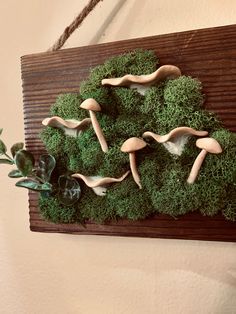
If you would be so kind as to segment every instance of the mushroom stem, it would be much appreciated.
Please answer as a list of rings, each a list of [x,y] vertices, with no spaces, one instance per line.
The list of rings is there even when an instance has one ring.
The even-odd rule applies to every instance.
[[[139,189],[143,189],[142,188],[140,181],[140,177],[138,173],[136,165],[136,161],[135,152],[130,152],[129,154],[130,166],[132,175],[134,180],[139,187]]]
[[[196,179],[202,164],[207,154],[207,151],[204,149],[202,149],[202,150],[199,154],[195,160],[191,170],[189,176],[187,180],[187,183],[192,184],[194,183]]]
[[[108,150],[108,146],[105,139],[103,132],[100,126],[96,117],[96,114],[91,110],[89,110],[91,121],[95,132],[102,149],[103,152],[107,152]]]

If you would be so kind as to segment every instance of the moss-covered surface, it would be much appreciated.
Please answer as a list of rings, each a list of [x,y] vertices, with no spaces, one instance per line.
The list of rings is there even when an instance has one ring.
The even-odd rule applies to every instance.
[[[89,219],[98,223],[121,218],[126,218],[134,220],[141,219],[153,214],[164,213],[175,217],[198,209],[203,215],[211,216],[221,211],[226,219],[236,221],[236,168],[235,164],[236,148],[236,135],[222,128],[221,124],[213,114],[205,111],[202,106],[204,101],[201,83],[197,80],[190,77],[182,76],[174,80],[166,81],[149,89],[144,96],[139,94],[136,90],[122,87],[109,87],[101,85],[101,79],[111,77],[118,77],[130,73],[139,75],[151,73],[158,68],[158,60],[152,51],[138,50],[127,54],[113,58],[92,70],[88,79],[81,84],[80,95],[68,94],[59,96],[56,102],[51,109],[51,115],[57,115],[65,119],[82,119],[89,116],[85,110],[79,108],[80,103],[86,98],[94,98],[101,104],[102,112],[96,115],[110,147],[107,153],[103,154],[92,127],[85,131],[77,138],[67,136],[60,130],[48,127],[42,131],[41,138],[45,144],[48,151],[55,156],[57,163],[57,175],[67,172],[72,173],[76,172],[92,176],[96,175],[117,177],[129,170],[129,160],[128,155],[121,152],[120,148],[123,142],[130,137],[140,137],[144,131],[152,131],[162,135],[179,126],[186,126],[201,130],[205,130],[220,143],[223,149],[223,153],[219,155],[207,155],[195,184],[189,185],[186,181],[194,161],[200,151],[195,145],[195,137],[189,140],[181,156],[171,155],[163,146],[150,140],[146,148],[137,153],[137,163],[143,189],[140,191],[130,175],[121,183],[114,184],[109,187],[105,197],[98,196],[81,182],[82,196],[76,204],[70,207],[62,206],[55,197],[40,200],[40,206],[43,217],[57,223],[62,222],[78,222]]]

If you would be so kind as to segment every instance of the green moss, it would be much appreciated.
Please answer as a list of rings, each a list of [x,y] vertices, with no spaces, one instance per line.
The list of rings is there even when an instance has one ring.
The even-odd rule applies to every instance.
[[[174,80],[165,81],[148,89],[144,96],[131,88],[102,86],[100,81],[104,78],[119,77],[129,73],[137,75],[147,74],[156,70],[158,61],[153,51],[136,50],[136,51],[112,58],[91,71],[89,78],[81,84],[80,90],[81,96],[74,94],[61,95],[51,109],[51,114],[60,116],[67,119],[81,119],[88,116],[87,112],[79,107],[82,100],[91,97],[96,99],[100,104],[102,109],[101,113],[95,113],[107,141],[109,148],[108,153],[103,153],[92,126],[87,129],[77,138],[66,136],[62,130],[55,129],[48,127],[41,133],[41,137],[46,146],[47,150],[57,158],[57,171],[55,179],[64,172],[77,172],[91,176],[97,175],[119,177],[130,169],[129,155],[121,152],[120,148],[124,141],[130,137],[141,137],[144,131],[150,131],[163,135],[175,128],[181,126],[187,126],[200,130],[207,130],[209,134],[219,142],[223,149],[222,155],[207,154],[195,183],[191,185],[186,183],[189,174],[195,159],[200,151],[196,146],[196,137],[190,138],[185,147],[181,156],[171,155],[162,144],[158,144],[152,139],[146,139],[147,147],[136,153],[136,164],[141,179],[142,189],[140,190],[130,174],[123,182],[109,185],[106,196],[102,197],[97,195],[81,181],[82,196],[79,202],[70,208],[61,206],[55,197],[40,201],[44,217],[55,222],[76,222],[82,219],[94,221],[100,223],[121,218],[135,220],[144,218],[153,214],[163,213],[176,217],[195,210],[199,211],[204,215],[212,216],[221,211],[226,219],[236,221],[235,203],[236,169],[235,165],[236,145],[236,135],[224,129],[214,114],[204,110],[202,105],[204,100],[201,84],[198,80],[186,76],[182,76]]]
[[[89,143],[97,140],[96,137],[96,135],[93,129],[94,128],[90,128],[88,129],[84,132],[82,132],[78,139],[79,150],[81,150],[87,146],[89,145]]]
[[[60,204],[57,198],[51,197],[46,198],[40,197],[39,200],[40,212],[44,219],[51,221],[55,223],[72,223],[76,222],[77,218],[77,211],[75,207],[70,207],[64,206]]]
[[[201,82],[196,79],[190,77],[184,76],[180,76],[178,79],[172,80],[167,81],[164,91],[164,101],[167,105],[171,105],[177,109],[184,107],[189,107],[193,110],[199,110],[203,103],[203,98]]]
[[[174,217],[181,215],[199,208],[199,202],[194,186],[186,184],[186,175],[180,167],[171,168],[165,171],[160,179],[162,184],[162,187],[153,191],[151,197],[152,203],[157,212],[170,215]]]
[[[117,136],[115,126],[115,118],[111,116],[105,115],[102,113],[98,113],[97,116],[98,121],[101,128],[106,139],[108,145],[111,145],[113,142],[115,137]],[[93,134],[95,139],[97,140],[96,136],[93,129]]]
[[[230,204],[228,204],[226,208],[223,211],[223,216],[228,220],[235,222],[236,220],[236,207],[234,203],[232,206],[231,202]]]
[[[199,130],[202,129],[210,130],[219,127],[219,123],[213,114],[201,109],[204,98],[201,91],[201,83],[197,80],[186,76],[182,76],[174,80],[170,80],[163,84],[163,89],[161,92],[160,88],[153,88],[147,93],[147,97],[145,97],[146,107],[149,108],[153,108],[154,120],[161,134],[164,134],[170,131],[170,130],[179,126],[188,126]],[[157,104],[156,108],[153,104]]]
[[[212,137],[216,139],[220,144],[225,152],[226,153],[230,153],[234,155],[234,154],[236,151],[236,133],[233,133],[225,129],[222,129],[222,128],[212,133]]]
[[[205,177],[211,179],[211,178],[219,182],[223,182],[231,184],[236,184],[236,168],[235,164],[236,148],[236,134],[230,132],[224,129],[220,129],[212,133],[212,137],[216,139],[222,147],[223,151],[220,155],[209,154],[206,156],[204,165],[201,170],[200,174]]]
[[[217,118],[214,114],[205,110],[202,110],[198,111],[194,111],[189,118],[187,124],[188,122],[188,126],[193,128],[197,130],[205,130],[209,132],[215,130],[220,127],[220,123]]]
[[[198,196],[201,203],[201,207],[199,209],[200,211],[203,215],[212,216],[223,210],[226,204],[227,204],[227,200],[225,188],[226,186],[223,184],[207,177],[204,178],[200,177],[194,187],[198,192]]]
[[[110,146],[108,151],[103,157],[103,161],[101,165],[101,167],[99,171],[99,175],[106,177],[110,176],[113,177],[119,177],[125,173],[129,168],[128,163],[129,165],[129,159],[128,154],[123,153],[120,149],[122,144],[122,142],[117,143],[117,144]]]
[[[46,147],[48,152],[54,156],[55,158],[59,156],[61,153],[62,152],[65,138],[64,133],[61,129],[51,128],[52,127],[48,127],[44,129],[43,129],[40,135],[41,140],[42,140]]]
[[[160,130],[160,134],[165,134],[177,127],[182,126],[187,126],[199,130],[210,130],[215,129],[218,124],[218,122],[212,114],[207,113],[204,111],[193,111],[191,107],[187,107],[181,108],[171,104],[164,107],[156,110],[154,114],[155,123],[158,125],[158,129]]]
[[[81,156],[79,155],[70,155],[69,157],[68,155],[67,165],[67,169],[73,173],[80,173],[81,171],[82,165],[83,165],[81,160]],[[83,173],[86,175],[89,173],[85,172]]]
[[[104,87],[100,85],[100,81],[96,83],[93,81],[91,82],[87,83],[86,82],[82,82],[80,88],[81,95],[83,96],[83,99],[92,98],[96,99],[97,102],[101,105],[102,111],[103,113],[108,114],[112,114],[114,109],[112,105],[112,103],[109,91],[107,87]]]
[[[59,95],[55,103],[51,108],[50,112],[52,116],[59,116],[64,119],[72,119],[81,120],[87,117],[88,117],[88,113],[84,110],[79,107],[83,100],[82,99],[80,95],[76,94],[61,94],[63,95]]]
[[[102,150],[101,149],[99,142],[97,140],[87,144],[82,150],[81,148],[80,154],[83,165],[83,169],[86,170],[86,167],[91,175],[96,175],[97,171],[98,171],[97,168],[98,163],[100,165],[103,161],[104,154]]]
[[[164,91],[165,83],[162,83],[158,86],[154,86],[150,88],[149,89],[145,94],[145,97],[143,102],[139,108],[138,109],[142,114],[153,115],[155,111],[159,112],[162,108],[164,105]]]
[[[117,215],[116,214],[115,208],[114,208],[107,202],[107,198],[105,197],[98,196],[94,193],[92,189],[85,187],[84,188],[80,202],[78,204],[78,209],[80,212],[82,218],[86,220],[91,220],[97,223],[103,223],[104,221],[108,221],[115,220]]]
[[[139,170],[141,181],[142,188],[146,191],[144,192],[150,195],[153,193],[151,192],[157,189],[161,187],[161,182],[160,178],[162,171],[162,167],[161,163],[158,162],[158,159],[157,154],[152,153],[154,154],[149,154],[148,156],[144,157],[143,161],[140,163]]]
[[[143,102],[143,97],[141,97],[139,93],[136,90],[127,88],[121,88],[113,88],[114,99],[115,99],[119,114],[124,114],[128,116],[135,111],[138,111]]]
[[[138,117],[132,116],[121,115],[117,118],[116,123],[116,125],[115,125],[117,133],[117,137],[123,138],[125,140],[129,138],[130,137],[141,137],[142,135],[144,126],[146,122],[145,122],[143,117],[139,117],[138,121],[137,118]]]
[[[222,212],[224,217],[228,220],[234,221],[235,223],[236,219],[236,184],[227,186],[227,205],[223,210]]]
[[[136,50],[123,54],[111,58],[105,62],[103,66],[100,66],[99,71],[96,67],[91,73],[92,75],[98,72],[105,71],[105,75],[100,78],[108,77],[112,77],[117,76],[115,77],[123,76],[127,73],[137,75],[147,74],[151,73],[155,71],[159,62],[154,52],[155,51],[148,50],[136,49]]]
[[[83,164],[81,158],[81,154],[79,145],[80,141],[80,136],[79,136],[76,138],[70,136],[66,136],[64,142],[63,152],[66,156],[67,169],[72,172],[74,173],[80,171]]]
[[[153,212],[153,208],[149,205],[148,199],[145,192],[139,191],[131,176],[130,176],[121,183],[113,185],[109,190],[107,194],[107,200],[112,208],[115,208],[117,213],[118,217],[123,218],[127,218],[132,220],[143,219],[149,215]]]

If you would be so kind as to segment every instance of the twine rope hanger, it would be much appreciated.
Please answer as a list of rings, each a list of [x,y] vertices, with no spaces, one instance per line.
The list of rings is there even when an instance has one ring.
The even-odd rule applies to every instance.
[[[90,0],[89,2],[77,16],[68,27],[67,26],[62,34],[54,44],[48,51],[56,51],[63,47],[63,46],[67,40],[72,34],[82,23],[87,16],[92,12],[95,7],[101,0]]]

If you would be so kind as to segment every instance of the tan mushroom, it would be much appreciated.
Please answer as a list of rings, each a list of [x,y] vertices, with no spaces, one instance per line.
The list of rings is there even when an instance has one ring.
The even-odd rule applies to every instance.
[[[95,112],[97,112],[101,111],[101,107],[100,106],[95,99],[89,98],[82,102],[82,103],[80,106],[80,108],[84,109],[89,110],[89,112],[93,127],[100,144],[103,152],[107,152],[108,150],[108,146],[102,130],[97,120]]]
[[[83,180],[86,185],[91,188],[92,188],[95,193],[100,196],[104,196],[106,193],[106,186],[112,183],[117,183],[122,181],[126,178],[130,171],[127,171],[124,175],[118,178],[107,177],[93,176],[85,176],[79,173],[73,174],[72,177]]]
[[[146,138],[151,137],[159,143],[162,143],[167,150],[172,154],[178,155],[179,156],[182,154],[184,147],[188,140],[190,136],[199,136],[199,137],[208,135],[208,131],[198,131],[192,128],[188,127],[179,127],[172,130],[167,134],[162,136],[148,131],[143,133],[143,138]]]
[[[171,65],[163,65],[154,72],[150,74],[146,75],[140,75],[140,76],[128,74],[122,77],[114,78],[107,78],[102,80],[102,85],[121,86],[128,87],[136,89],[140,94],[144,95],[146,90],[151,86],[156,84],[166,79],[173,79],[178,77],[181,76],[181,72],[179,68],[175,66]]]
[[[65,120],[60,117],[56,116],[52,116],[54,117],[46,118],[42,121],[42,125],[63,129],[66,135],[72,136],[75,137],[79,135],[81,131],[85,129],[90,123],[91,125],[91,120],[90,118],[86,118],[81,121],[76,120],[72,119],[67,119]]]
[[[209,153],[214,154],[218,154],[222,153],[222,149],[220,145],[215,139],[211,138],[207,137],[209,138],[205,138],[199,139],[196,141],[196,146],[202,150],[199,154],[195,160],[188,178],[187,181],[190,184],[194,183],[197,177],[202,164],[208,152]]]
[[[133,176],[134,180],[139,187],[141,190],[142,188],[140,181],[140,177],[138,173],[136,165],[135,152],[142,149],[147,145],[146,142],[141,139],[134,137],[132,137],[125,141],[121,147],[121,151],[127,153],[129,153],[130,164],[131,172]]]

